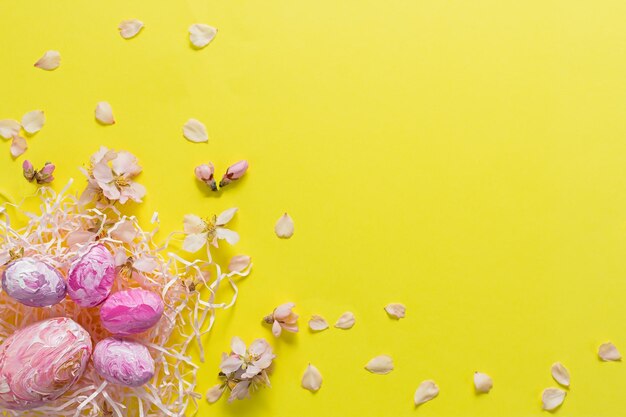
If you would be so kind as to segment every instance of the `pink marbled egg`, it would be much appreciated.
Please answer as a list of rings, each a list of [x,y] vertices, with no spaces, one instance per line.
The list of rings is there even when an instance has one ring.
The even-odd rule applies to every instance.
[[[137,342],[111,337],[102,340],[96,344],[93,355],[93,360],[94,366],[99,375],[111,383],[127,386],[134,387],[140,386],[148,382],[154,376],[155,370],[155,363],[149,352],[148,348],[142,344]]]
[[[160,319],[163,313],[164,307],[163,301],[159,295],[153,292],[142,289],[131,289],[113,293],[102,305],[100,311],[101,322],[108,331],[117,335],[129,335],[143,332],[154,326]]]
[[[15,410],[26,410],[38,407],[63,395],[82,375],[87,365],[92,349],[90,334],[78,324],[69,318],[59,317],[38,322],[17,331],[6,339],[0,346],[0,408]]]
[[[115,264],[113,256],[105,246],[101,244],[97,244],[89,249],[86,253],[74,261],[71,266],[69,273],[67,285],[68,294],[76,303],[82,307],[93,307],[102,303],[109,296],[115,277]]]
[[[2,275],[2,287],[9,296],[23,304],[33,307],[41,307],[53,305],[60,302],[65,298],[66,292],[66,285],[63,277],[59,271],[45,262],[29,257],[25,257],[12,262],[7,266]]]

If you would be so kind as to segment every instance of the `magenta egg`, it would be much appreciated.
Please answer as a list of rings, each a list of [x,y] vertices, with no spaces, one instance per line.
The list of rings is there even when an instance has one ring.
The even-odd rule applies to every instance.
[[[27,410],[41,406],[60,397],[82,376],[92,351],[92,343],[89,333],[78,324],[69,318],[59,317],[38,322],[17,331],[7,338],[0,346],[0,407],[12,410]]]
[[[148,382],[154,376],[155,370],[155,363],[149,352],[148,348],[140,343],[133,341],[111,337],[102,340],[96,344],[93,355],[93,360],[94,366],[99,375],[111,383],[127,386],[134,387],[140,386]]]
[[[106,301],[102,304],[100,311],[101,322],[108,331],[117,335],[129,335],[143,332],[154,326],[160,319],[164,310],[164,305],[160,296],[154,292],[141,289],[131,289],[114,293],[108,297]]]
[[[65,298],[66,292],[66,285],[63,277],[59,271],[45,262],[29,257],[25,257],[12,262],[7,266],[2,275],[2,286],[4,290],[9,296],[23,304],[33,307],[41,307],[53,305],[60,302]]]
[[[76,303],[82,307],[93,307],[102,303],[110,294],[115,277],[115,264],[113,256],[105,246],[101,244],[97,244],[89,249],[88,251],[72,263],[69,273],[67,285],[67,290],[69,295]]]

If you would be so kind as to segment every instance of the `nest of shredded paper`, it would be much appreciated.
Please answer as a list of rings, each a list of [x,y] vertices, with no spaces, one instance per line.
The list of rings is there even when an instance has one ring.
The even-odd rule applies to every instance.
[[[127,262],[120,266],[114,290],[140,287],[160,293],[165,304],[164,315],[156,326],[134,338],[149,347],[156,364],[155,378],[146,385],[136,388],[126,387],[109,383],[99,376],[91,363],[79,381],[60,398],[43,407],[25,412],[1,411],[4,416],[182,416],[191,408],[197,408],[196,400],[201,396],[195,392],[197,367],[190,357],[190,347],[196,343],[203,361],[201,337],[212,329],[215,318],[215,309],[231,307],[237,298],[236,276],[248,276],[251,266],[240,272],[223,273],[218,264],[209,259],[189,262],[168,250],[169,240],[162,246],[153,242],[158,228],[157,221],[153,217],[153,230],[148,232],[143,230],[134,216],[125,216],[112,206],[105,209],[84,209],[75,197],[65,193],[71,183],[59,194],[46,187],[40,188],[36,196],[41,200],[39,214],[25,212],[19,204],[14,206],[18,212],[27,216],[27,224],[18,228],[13,227],[7,211],[0,208],[0,265],[14,257],[23,255],[45,260],[66,274],[72,261],[81,250],[97,241],[105,244],[118,260],[121,252],[126,254]],[[94,344],[111,335],[100,325],[99,308],[81,308],[68,297],[59,304],[44,308],[27,307],[10,298],[0,288],[0,343],[19,328],[47,318],[62,316],[71,318],[83,326],[91,335]],[[225,280],[232,286],[233,295],[229,303],[215,303],[216,292]],[[133,268],[132,260],[144,260],[142,267]],[[125,229],[124,239],[119,238],[121,228]],[[129,238],[129,225],[134,229]]]

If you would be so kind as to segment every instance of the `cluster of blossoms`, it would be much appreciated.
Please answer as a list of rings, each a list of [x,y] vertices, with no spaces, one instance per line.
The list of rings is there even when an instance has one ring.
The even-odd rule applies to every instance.
[[[26,180],[30,182],[36,181],[39,184],[44,184],[51,183],[54,179],[53,173],[55,169],[55,165],[49,162],[45,163],[43,168],[39,170],[34,169],[33,164],[29,160],[25,160],[22,165],[23,169],[23,175]]]
[[[267,373],[271,368],[272,362],[275,357],[271,346],[263,339],[255,339],[247,349],[245,343],[239,337],[233,337],[231,344],[232,351],[228,354],[224,353],[222,357],[219,376],[222,382],[209,390],[207,394],[207,400],[210,402],[215,402],[221,397],[224,391],[228,390],[230,393],[228,401],[231,402],[236,399],[240,400],[249,396],[249,393],[263,386],[269,386],[270,382]]]
[[[127,150],[118,152],[102,147],[90,159],[91,163],[89,169],[82,169],[88,180],[88,186],[79,199],[84,204],[95,200],[97,208],[105,207],[118,201],[123,205],[129,200],[141,202],[146,193],[145,187],[132,179],[140,174],[143,169],[138,165],[137,158]]]
[[[221,188],[242,177],[246,172],[248,168],[248,163],[245,159],[230,166],[220,181],[219,186]],[[207,164],[203,164],[196,167],[194,172],[197,179],[208,185],[212,191],[218,191],[218,186],[214,177],[214,172],[215,172],[213,164],[210,162]]]

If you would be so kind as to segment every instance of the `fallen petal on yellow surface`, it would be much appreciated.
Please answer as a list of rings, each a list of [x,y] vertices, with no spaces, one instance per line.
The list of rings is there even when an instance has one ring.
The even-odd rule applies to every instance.
[[[543,391],[542,395],[542,399],[543,409],[548,411],[553,410],[560,406],[564,401],[566,394],[564,390],[557,388],[548,388]]]
[[[17,158],[21,155],[27,150],[28,146],[26,141],[25,138],[17,135],[13,137],[10,149],[11,154],[13,158]]]
[[[10,139],[19,134],[20,129],[20,125],[17,121],[9,119],[0,120],[0,136],[6,139]]]
[[[492,378],[488,375],[484,373],[478,372],[474,372],[474,380],[475,390],[480,393],[487,393],[491,390],[493,386],[493,382]]]
[[[208,141],[208,136],[205,125],[201,122],[196,119],[191,118],[187,121],[183,127],[183,133],[185,138],[192,142],[199,143]]]
[[[308,390],[313,392],[318,391],[321,387],[322,381],[323,379],[321,374],[317,368],[313,365],[309,364],[302,378],[302,387]]]
[[[60,66],[61,57],[59,52],[54,50],[48,50],[34,65],[35,67],[46,70],[50,71],[55,69]]]
[[[598,356],[604,361],[618,361],[621,359],[621,355],[617,348],[610,341],[599,346],[598,352]]]
[[[137,19],[128,19],[130,20],[125,20],[120,23],[118,27],[121,36],[125,39],[129,39],[137,35],[143,27],[143,22]]]
[[[110,125],[115,124],[115,120],[114,118],[112,109],[109,103],[104,101],[97,104],[95,111],[95,117],[99,122],[103,124]]]
[[[293,235],[295,230],[293,221],[291,217],[285,212],[278,220],[275,226],[275,231],[276,235],[280,238],[289,238]]]
[[[393,360],[390,356],[386,355],[380,355],[373,358],[365,365],[365,369],[373,373],[382,375],[390,373],[394,369]]]
[[[221,385],[223,384],[217,384],[209,389],[206,394],[206,399],[209,403],[213,403],[219,400],[221,397],[225,389],[226,388]]]
[[[406,309],[406,308],[403,304],[399,303],[389,303],[385,308],[385,310],[389,315],[398,319],[403,318],[405,317]]]
[[[311,330],[317,331],[321,331],[329,328],[329,326],[327,322],[322,316],[316,315],[312,315],[312,316],[308,323]]]
[[[414,397],[414,401],[415,405],[419,405],[429,401],[436,397],[439,393],[439,388],[434,381],[430,380],[425,380],[420,384],[415,393]]]
[[[189,27],[189,38],[192,44],[198,48],[202,48],[209,44],[215,37],[217,33],[217,29],[213,27],[206,24],[194,24]]]
[[[351,312],[344,312],[339,318],[335,324],[336,329],[337,328],[344,329],[349,329],[353,327],[355,323],[355,317],[353,313]]]
[[[25,114],[22,118],[21,124],[25,131],[31,134],[38,132],[43,126],[45,122],[45,116],[43,110],[34,110]]]
[[[552,365],[551,370],[552,375],[556,382],[563,386],[569,387],[570,383],[570,376],[569,372],[561,362],[557,362]]]
[[[237,255],[232,257],[229,263],[228,268],[231,272],[232,271],[240,272],[245,269],[250,265],[251,261],[251,257],[246,255]]]

